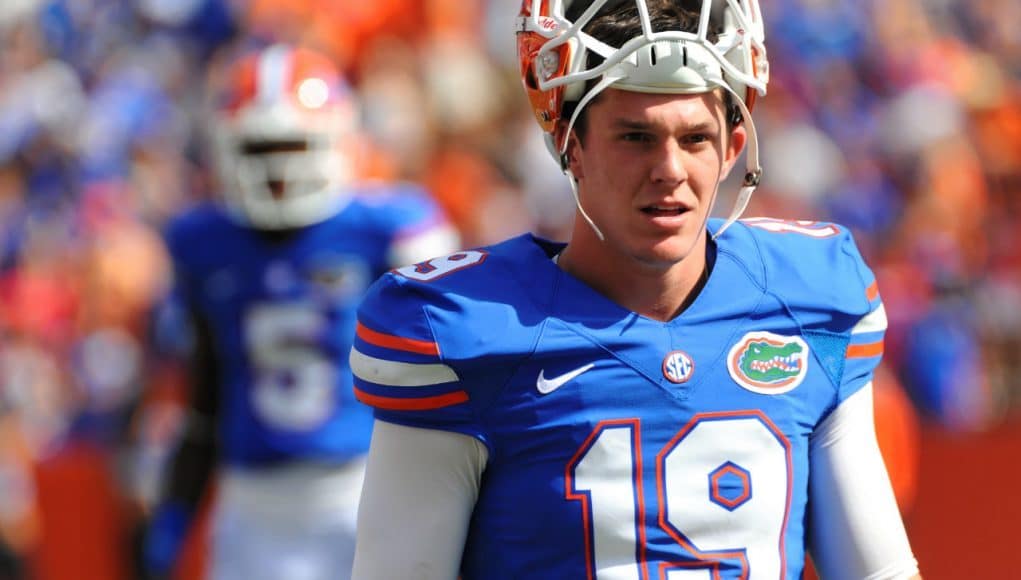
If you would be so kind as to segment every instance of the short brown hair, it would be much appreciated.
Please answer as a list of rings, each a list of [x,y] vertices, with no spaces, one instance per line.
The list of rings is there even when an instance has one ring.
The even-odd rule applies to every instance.
[[[609,0],[583,28],[584,32],[611,46],[619,47],[642,33],[642,27],[636,3],[632,0]],[[699,22],[701,0],[645,0],[653,30],[676,30],[696,33]],[[723,95],[727,122],[731,127],[741,122],[741,115],[729,91],[724,90]],[[593,0],[575,0],[564,14],[570,22],[576,21],[591,4]],[[722,23],[711,17],[708,35],[709,42],[716,42],[719,34],[723,31]],[[575,123],[574,129],[580,138],[584,137],[587,128],[586,115],[583,109]],[[590,51],[586,57],[586,69],[597,66],[604,60],[601,56]],[[579,102],[564,102],[561,118],[569,120]],[[587,80],[583,94],[587,94],[599,79]]]

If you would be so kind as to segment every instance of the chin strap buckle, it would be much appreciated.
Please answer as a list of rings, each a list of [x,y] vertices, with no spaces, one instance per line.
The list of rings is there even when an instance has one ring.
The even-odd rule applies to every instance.
[[[760,184],[762,173],[762,169],[756,169],[756,170],[747,172],[744,177],[743,186],[748,187],[756,187]]]

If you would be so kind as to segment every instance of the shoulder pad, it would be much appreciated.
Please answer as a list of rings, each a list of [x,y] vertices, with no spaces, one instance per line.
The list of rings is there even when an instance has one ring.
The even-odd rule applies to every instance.
[[[358,328],[351,360],[360,400],[377,408],[377,415],[403,423],[471,432],[472,403],[488,400],[492,390],[502,386],[501,375],[514,366],[493,361],[512,361],[528,355],[534,343],[535,325],[522,322],[542,316],[526,289],[514,277],[515,259],[500,246],[464,251],[394,270],[377,280],[363,300],[358,315]],[[513,245],[518,251],[530,247],[519,242]],[[529,261],[526,255],[518,267],[524,268]],[[488,380],[477,380],[484,373]]]
[[[739,221],[731,240],[725,234],[721,239],[720,250],[739,254],[738,259],[745,263],[754,276],[768,292],[775,295],[791,308],[804,325],[811,327],[824,326],[835,332],[849,330],[857,320],[879,306],[875,276],[865,263],[850,232],[842,226],[828,222],[788,221],[765,218],[752,218]]]
[[[874,274],[864,261],[851,234],[845,227],[827,222],[787,221],[764,218],[753,218],[740,221],[726,233],[734,236],[720,250],[745,252],[740,258],[760,276],[763,287],[783,303],[798,322],[806,338],[817,343],[839,344],[844,356],[838,360],[826,361],[840,378],[842,397],[869,381],[882,355],[887,320]]]
[[[171,218],[164,227],[163,236],[174,260],[186,260],[188,256],[196,253],[201,254],[206,247],[211,236],[215,236],[219,230],[236,226],[217,204],[209,202],[204,202],[190,207],[184,211]]]

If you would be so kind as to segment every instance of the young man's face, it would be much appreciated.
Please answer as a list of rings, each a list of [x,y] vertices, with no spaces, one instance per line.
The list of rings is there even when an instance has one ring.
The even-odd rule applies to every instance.
[[[745,131],[740,126],[728,132],[723,103],[718,93],[688,95],[646,94],[609,88],[587,108],[587,132],[582,145],[573,134],[568,152],[572,171],[579,183],[579,195],[582,206],[603,233],[610,252],[655,267],[668,267],[686,258],[692,251],[703,247],[703,226],[717,186],[730,170],[745,143]]]

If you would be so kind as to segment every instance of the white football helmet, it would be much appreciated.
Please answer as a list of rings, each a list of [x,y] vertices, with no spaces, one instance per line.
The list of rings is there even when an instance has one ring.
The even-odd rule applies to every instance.
[[[764,27],[757,0],[661,0],[696,13],[699,17],[690,30],[658,30],[647,6],[655,0],[523,0],[516,30],[522,79],[537,120],[545,133],[547,145],[566,172],[567,136],[584,107],[597,95],[608,87],[639,92],[689,94],[707,92],[719,88],[731,94],[748,132],[747,168],[743,186],[728,220],[716,235],[720,234],[741,215],[761,177],[755,130],[750,113],[756,97],[765,95],[769,72],[764,41]],[[642,32],[619,46],[611,46],[588,34],[583,30],[598,13],[620,8],[625,4],[633,5],[641,22]],[[571,117],[564,119],[565,106],[569,103],[575,105]],[[601,56],[589,62],[589,54]],[[566,131],[559,123],[567,120]],[[567,14],[577,15],[573,20]]]
[[[312,50],[277,44],[243,57],[232,67],[217,98],[215,118],[211,128],[216,167],[224,202],[236,217],[259,229],[275,230],[297,228],[317,223],[335,214],[345,203],[344,187],[352,178],[353,168],[348,150],[355,134],[357,111],[351,90],[335,66],[327,57]]]

